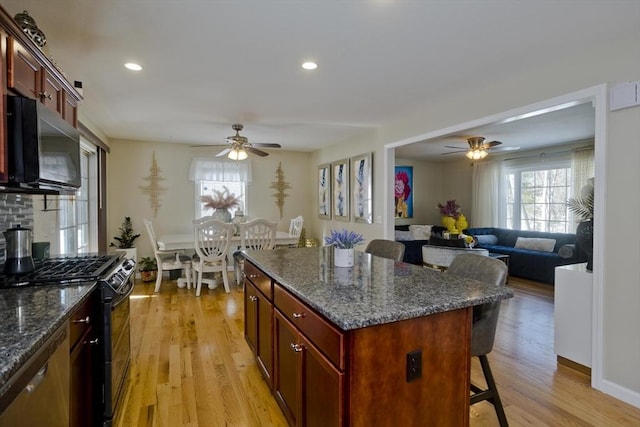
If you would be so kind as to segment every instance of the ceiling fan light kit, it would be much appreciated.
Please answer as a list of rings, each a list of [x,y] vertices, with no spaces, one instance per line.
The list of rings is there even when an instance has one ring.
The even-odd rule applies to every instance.
[[[248,158],[248,155],[246,151],[241,148],[240,149],[236,148],[233,148],[228,154],[228,158],[232,160],[244,160]]]
[[[482,149],[473,149],[469,150],[466,154],[466,158],[467,157],[472,160],[479,160],[483,159],[488,155],[487,151],[481,148]]]

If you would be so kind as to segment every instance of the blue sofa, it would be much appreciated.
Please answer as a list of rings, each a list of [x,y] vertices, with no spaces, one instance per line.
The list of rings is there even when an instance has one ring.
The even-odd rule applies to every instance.
[[[467,234],[472,235],[478,239],[478,247],[487,249],[491,252],[509,255],[509,275],[550,284],[554,284],[555,272],[555,266],[579,263],[588,261],[585,254],[575,246],[576,242],[576,234],[562,233],[554,233],[496,228],[492,227],[485,228],[471,228],[463,231]],[[515,248],[517,237],[555,239],[555,244],[552,252],[520,248]]]

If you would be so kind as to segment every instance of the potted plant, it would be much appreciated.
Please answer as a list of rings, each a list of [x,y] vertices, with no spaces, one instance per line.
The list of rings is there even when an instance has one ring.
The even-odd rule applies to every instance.
[[[125,217],[124,221],[119,228],[120,234],[119,236],[115,236],[114,239],[117,242],[111,242],[110,247],[118,248],[115,250],[120,250],[125,252],[127,257],[134,260],[137,260],[137,252],[134,246],[135,240],[141,235],[134,232],[132,222],[130,217]]]
[[[587,258],[587,270],[592,272],[593,252],[593,225],[594,203],[594,178],[589,178],[586,185],[582,187],[579,197],[569,199],[567,204],[570,211],[573,212],[580,221],[576,229],[576,248],[584,253]]]
[[[147,282],[155,281],[157,277],[157,272],[158,268],[157,263],[155,258],[147,257],[142,257],[138,263],[142,281]]]
[[[337,267],[352,267],[354,264],[354,247],[359,244],[363,243],[365,241],[364,237],[360,234],[343,229],[342,231],[331,230],[330,235],[325,238],[325,243],[334,247],[334,265]]]

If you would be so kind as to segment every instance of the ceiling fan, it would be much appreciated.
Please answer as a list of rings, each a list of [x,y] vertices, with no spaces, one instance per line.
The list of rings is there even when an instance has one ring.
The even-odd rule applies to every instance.
[[[503,151],[509,151],[518,150],[520,147],[508,146],[497,147],[503,144],[499,141],[495,141],[485,142],[485,137],[467,137],[468,147],[444,146],[448,148],[456,149],[456,151],[445,152],[441,154],[445,155],[457,153],[466,152],[466,156],[470,159],[475,160],[479,160],[485,158],[490,150],[494,152]]]
[[[243,124],[233,124],[232,129],[237,133],[226,138],[226,141],[230,146],[219,152],[216,156],[218,157],[226,155],[229,159],[236,160],[243,160],[247,158],[249,153],[264,157],[270,154],[255,147],[274,148],[281,148],[281,145],[276,143],[250,143],[247,138],[238,133],[243,129]]]

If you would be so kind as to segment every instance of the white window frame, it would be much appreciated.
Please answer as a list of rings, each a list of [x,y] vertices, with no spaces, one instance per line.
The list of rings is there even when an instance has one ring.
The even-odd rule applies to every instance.
[[[505,166],[503,178],[503,185],[504,189],[501,199],[501,210],[503,213],[501,220],[501,227],[505,228],[522,229],[522,222],[521,213],[522,209],[521,194],[520,190],[521,186],[521,174],[525,172],[532,172],[559,169],[568,169],[572,175],[572,164],[569,158],[556,159],[558,160],[540,162],[538,159],[535,163],[528,163]],[[509,224],[507,219],[508,175],[515,174],[514,185],[514,204],[512,224]],[[565,223],[564,231],[560,230],[549,230],[547,226],[545,230],[539,231],[564,232],[572,232],[573,223],[568,208],[565,208],[565,219],[561,221]],[[567,180],[567,199],[572,196],[573,192],[572,186],[573,181],[570,176]],[[547,221],[545,218],[540,221]]]

